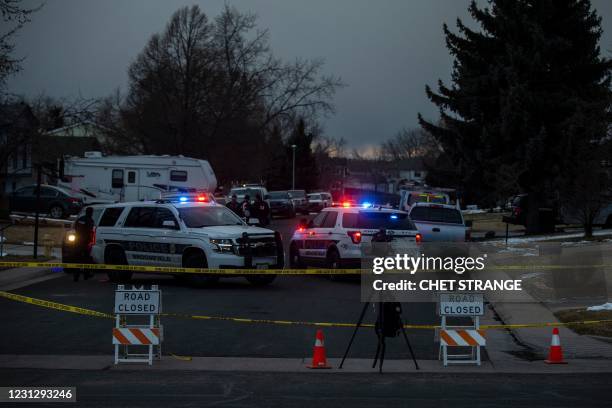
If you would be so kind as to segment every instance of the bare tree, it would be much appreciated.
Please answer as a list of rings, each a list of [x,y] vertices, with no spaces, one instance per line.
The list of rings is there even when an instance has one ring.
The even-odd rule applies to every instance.
[[[31,14],[40,9],[42,5],[32,8],[27,8],[22,6],[22,0],[0,0],[0,12],[4,26],[8,30],[0,32],[0,90],[5,89],[7,77],[21,70],[20,62],[23,60],[12,55],[15,47],[13,40],[15,35],[26,23],[30,21]]]
[[[418,157],[422,157],[427,156],[439,150],[439,148],[433,137],[429,134],[421,129],[401,129],[393,138],[383,142],[380,148],[380,154],[384,160],[393,161]]]
[[[265,153],[265,137],[274,126],[287,136],[299,117],[313,123],[316,115],[333,112],[331,100],[336,88],[342,84],[338,78],[321,75],[322,60],[298,60],[286,64],[270,52],[268,31],[257,28],[255,15],[242,13],[227,5],[222,13],[211,21],[197,6],[180,9],[175,13],[163,33],[154,35],[129,69],[130,89],[119,110],[119,117],[125,131],[116,133],[115,147],[126,145],[145,153],[189,154],[196,157],[221,158],[217,164],[221,178],[230,163],[224,158],[230,155],[248,165]]]

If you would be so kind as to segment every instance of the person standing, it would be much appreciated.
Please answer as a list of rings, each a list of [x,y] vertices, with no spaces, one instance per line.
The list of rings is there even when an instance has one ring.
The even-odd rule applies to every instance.
[[[253,216],[259,219],[259,224],[263,226],[269,225],[270,221],[270,209],[268,203],[264,200],[263,200],[261,195],[257,193],[254,205],[254,214]]]
[[[231,197],[231,201],[225,205],[237,215],[240,217],[243,217],[242,205],[237,201],[237,197],[234,193]]]
[[[83,264],[92,263],[90,252],[91,250],[91,244],[93,241],[94,230],[93,209],[92,207],[87,207],[84,215],[76,220],[75,225],[75,229],[77,252],[78,262]],[[75,268],[73,272],[73,280],[77,282],[81,273],[82,273],[85,280],[89,279],[94,274],[90,271],[79,268]]]
[[[245,195],[242,204],[241,202],[241,207],[242,215],[246,220],[248,223],[248,220],[251,215],[251,206],[250,199],[249,195]]]

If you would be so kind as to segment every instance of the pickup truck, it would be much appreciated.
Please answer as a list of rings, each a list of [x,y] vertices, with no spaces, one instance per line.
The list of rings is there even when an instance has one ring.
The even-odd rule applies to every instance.
[[[464,221],[461,211],[452,205],[423,202],[417,202],[412,205],[409,211],[409,215],[422,237],[422,242],[464,242],[470,239],[471,228],[467,227]]]

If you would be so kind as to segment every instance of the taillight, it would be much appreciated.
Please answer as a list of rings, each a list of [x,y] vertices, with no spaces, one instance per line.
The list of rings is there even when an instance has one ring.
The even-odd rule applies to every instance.
[[[362,235],[360,231],[348,231],[347,234],[351,237],[352,241],[354,244],[358,244],[361,242],[362,236]]]
[[[95,245],[96,241],[96,227],[94,226],[92,230],[92,234],[90,241],[90,247]]]
[[[422,241],[422,235],[419,233],[418,232],[415,236],[415,239],[417,243],[423,242]]]
[[[520,216],[521,212],[521,208],[519,207],[515,207],[514,210],[514,214],[516,217]]]

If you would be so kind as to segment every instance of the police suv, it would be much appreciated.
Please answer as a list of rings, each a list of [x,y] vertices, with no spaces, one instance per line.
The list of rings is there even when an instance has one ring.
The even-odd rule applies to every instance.
[[[173,267],[237,269],[244,268],[263,269],[280,268],[284,267],[284,253],[280,234],[271,230],[249,225],[224,206],[203,199],[180,196],[177,201],[160,200],[155,202],[137,202],[105,205],[96,229],[95,242],[91,252],[94,262],[119,265],[169,266]],[[220,275],[180,274],[194,284],[206,284],[217,281]],[[259,275],[245,275],[246,279],[253,284],[268,284],[274,280],[275,275],[263,274]],[[110,281],[128,281],[131,277],[131,271],[109,271]]]
[[[367,204],[360,206],[343,203],[341,207],[326,207],[313,219],[305,225],[300,225],[293,235],[290,245],[290,265],[294,268],[300,268],[308,266],[322,266],[330,268],[351,267],[360,268],[363,245],[370,245],[374,234],[384,230],[389,238],[402,246],[415,248],[421,237],[412,221],[406,212],[394,209],[381,207],[374,207]]]

